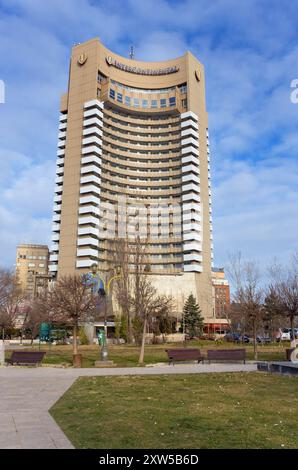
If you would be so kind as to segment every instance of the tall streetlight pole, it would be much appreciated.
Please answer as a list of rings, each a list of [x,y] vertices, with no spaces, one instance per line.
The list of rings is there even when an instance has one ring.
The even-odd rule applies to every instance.
[[[110,291],[111,285],[113,281],[121,278],[122,276],[121,270],[120,266],[117,266],[113,269],[117,272],[114,274],[108,279],[108,273],[107,275],[105,284],[104,282],[105,300],[104,322],[104,333],[103,344],[101,350],[101,360],[103,361],[107,361],[108,359],[108,355],[107,334],[107,306],[108,298]]]

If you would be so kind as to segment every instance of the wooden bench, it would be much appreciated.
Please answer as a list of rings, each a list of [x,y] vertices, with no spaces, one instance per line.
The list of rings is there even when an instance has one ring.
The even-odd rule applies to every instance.
[[[196,360],[198,363],[204,359],[199,349],[183,348],[184,349],[180,348],[181,349],[170,349],[164,350],[167,352],[169,363],[170,366],[171,362],[174,366],[174,362],[179,361],[185,361]]]
[[[35,366],[39,365],[42,361],[44,356],[45,356],[46,352],[40,351],[13,351],[11,355],[10,359],[7,360],[7,363],[12,365],[16,364],[17,365],[35,365]]]
[[[212,360],[215,361],[243,361],[245,365],[246,357],[246,349],[244,348],[242,349],[217,349],[207,350],[207,360],[209,360],[209,364]]]

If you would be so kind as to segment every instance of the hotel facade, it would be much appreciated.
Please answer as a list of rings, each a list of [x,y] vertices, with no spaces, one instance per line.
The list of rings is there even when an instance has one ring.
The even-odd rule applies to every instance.
[[[191,292],[198,298],[206,322],[213,322],[211,265],[212,267],[212,231],[210,165],[208,122],[205,101],[205,81],[203,65],[189,52],[178,58],[162,62],[143,62],[119,56],[109,50],[96,38],[73,47],[70,62],[68,89],[61,99],[50,265],[49,269],[53,276],[87,272],[95,262],[101,272],[107,272],[111,263],[110,239],[125,238],[132,240],[137,236],[146,243],[150,275],[159,292],[172,295],[179,311]]]

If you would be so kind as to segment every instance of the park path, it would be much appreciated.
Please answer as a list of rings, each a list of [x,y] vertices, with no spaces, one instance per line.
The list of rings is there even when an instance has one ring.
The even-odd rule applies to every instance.
[[[96,376],[180,374],[198,373],[254,371],[258,369],[255,364],[198,364],[169,366],[164,365],[149,367],[83,369],[44,367],[35,368],[5,367],[0,367],[0,449],[71,449],[73,446],[51,416],[48,411],[52,406],[66,391],[79,376]]]

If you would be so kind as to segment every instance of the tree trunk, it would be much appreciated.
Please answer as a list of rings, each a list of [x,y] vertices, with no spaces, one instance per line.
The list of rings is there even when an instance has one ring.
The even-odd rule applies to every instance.
[[[253,325],[253,342],[254,356],[254,360],[256,360],[258,359],[257,342],[257,336],[256,327],[256,323],[254,320]]]
[[[77,339],[77,325],[76,323],[73,327],[73,355],[74,355],[78,354]]]
[[[292,341],[295,340],[295,336],[294,323],[294,315],[291,315],[290,317],[291,331],[292,337]]]
[[[127,335],[128,344],[131,344],[132,342],[132,330],[131,317],[130,312],[127,312],[127,324],[128,328]]]
[[[141,348],[140,352],[139,361],[138,361],[140,364],[144,362],[145,343],[146,332],[147,326],[147,318],[145,318],[144,321],[143,329],[142,340]]]

